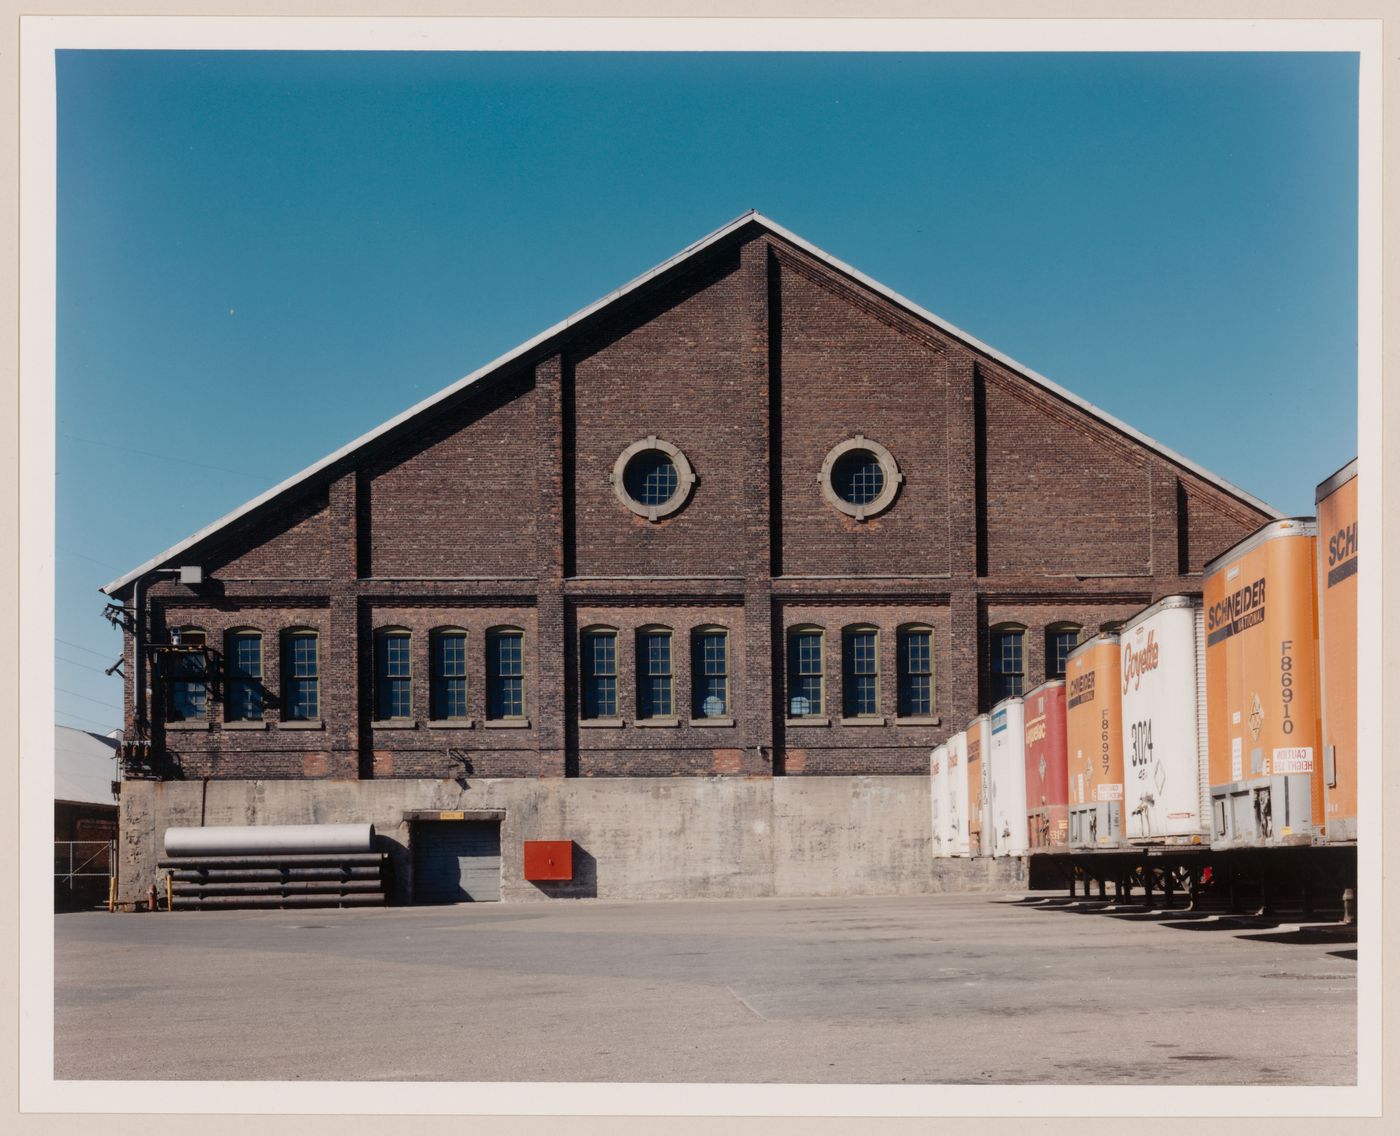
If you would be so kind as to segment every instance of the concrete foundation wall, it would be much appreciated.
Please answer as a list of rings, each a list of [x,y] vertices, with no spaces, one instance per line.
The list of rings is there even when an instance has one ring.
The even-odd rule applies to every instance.
[[[651,899],[927,893],[1026,886],[1022,860],[932,860],[929,785],[927,777],[872,776],[787,779],[700,779],[642,778],[585,780],[481,779],[462,784],[454,780],[126,782],[122,788],[119,895],[123,901],[139,900],[156,877],[166,827],[175,826],[370,822],[394,865],[393,901],[408,902],[412,894],[412,826],[404,814],[414,810],[496,810],[502,813],[502,898],[508,902],[570,897]],[[523,880],[523,840],[574,840],[575,878],[569,882],[538,884]]]

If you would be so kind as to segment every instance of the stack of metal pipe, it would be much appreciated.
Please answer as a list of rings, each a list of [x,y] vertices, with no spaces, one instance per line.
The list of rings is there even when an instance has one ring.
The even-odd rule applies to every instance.
[[[384,905],[387,887],[388,856],[374,850],[374,829],[372,824],[300,825],[172,827],[165,832],[165,857],[157,861],[163,877],[168,875],[174,908],[201,909]]]

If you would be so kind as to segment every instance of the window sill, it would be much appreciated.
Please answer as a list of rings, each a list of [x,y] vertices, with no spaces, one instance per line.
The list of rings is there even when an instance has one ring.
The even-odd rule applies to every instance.
[[[225,731],[236,731],[255,730],[262,731],[268,729],[268,723],[264,720],[251,720],[240,719],[222,722],[221,729]]]
[[[373,720],[370,724],[371,728],[378,730],[401,730],[416,729],[418,724],[415,720]]]
[[[679,719],[674,717],[656,717],[656,718],[637,719],[634,724],[638,728],[671,728],[680,726]]]
[[[603,729],[607,728],[616,729],[624,728],[624,720],[620,719],[606,719],[596,718],[594,719],[580,719],[578,723],[579,727],[585,729]]]
[[[530,722],[528,718],[514,719],[483,720],[483,727],[489,729],[524,729],[530,727]]]
[[[896,727],[924,727],[941,725],[941,717],[936,715],[931,717],[897,717],[894,723]]]
[[[166,732],[181,731],[208,731],[211,727],[207,720],[182,720],[178,721],[166,721],[165,728]]]
[[[871,717],[861,717],[841,718],[838,723],[843,727],[882,727],[886,725],[886,718],[882,716],[873,716]]]
[[[789,728],[804,728],[829,727],[831,723],[830,718],[813,716],[801,718],[789,718],[785,720],[785,726]]]
[[[293,720],[281,721],[277,723],[278,729],[283,730],[321,730],[325,728],[323,720],[317,719],[315,720]]]
[[[703,728],[708,727],[733,727],[735,724],[735,719],[727,717],[714,717],[712,718],[693,718],[688,721],[691,727]]]
[[[474,720],[469,718],[461,719],[431,720],[426,725],[427,729],[466,729],[474,727]]]

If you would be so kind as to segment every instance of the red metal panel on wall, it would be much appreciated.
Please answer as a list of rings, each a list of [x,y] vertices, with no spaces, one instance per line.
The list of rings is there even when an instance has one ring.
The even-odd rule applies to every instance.
[[[572,841],[524,841],[524,878],[528,881],[572,880]]]

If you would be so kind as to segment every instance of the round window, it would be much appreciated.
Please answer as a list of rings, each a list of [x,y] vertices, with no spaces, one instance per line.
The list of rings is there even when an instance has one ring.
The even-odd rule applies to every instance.
[[[654,436],[649,436],[626,448],[615,462],[610,479],[620,502],[633,512],[650,520],[656,521],[677,511],[686,501],[696,478],[686,457],[677,447]]]
[[[676,492],[679,485],[678,471],[670,456],[661,450],[650,449],[642,451],[631,458],[624,470],[624,488],[632,499],[646,506],[660,506],[669,501]]]
[[[868,449],[852,449],[843,454],[833,465],[831,478],[834,491],[843,500],[852,505],[868,505],[884,491],[885,478],[878,457]]]
[[[825,499],[838,510],[861,521],[890,508],[903,478],[893,456],[887,448],[859,434],[833,448],[828,454],[819,475],[819,480]]]

